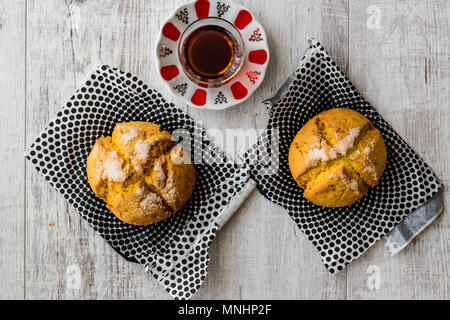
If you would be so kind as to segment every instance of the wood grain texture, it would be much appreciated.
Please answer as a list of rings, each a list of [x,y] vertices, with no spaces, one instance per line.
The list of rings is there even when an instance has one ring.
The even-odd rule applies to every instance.
[[[306,239],[286,212],[263,197],[256,190],[246,201],[242,207],[219,233],[210,250],[211,260],[208,276],[205,284],[194,298],[199,299],[217,298],[224,299],[344,299],[346,278],[345,271],[336,276],[330,276],[323,266],[316,250]],[[332,29],[339,29],[339,36],[330,45],[331,52],[336,56],[347,57],[347,1],[332,2],[303,1],[300,7],[297,1],[283,1],[282,7],[277,1],[260,1],[257,6],[251,1],[241,1],[241,3],[251,9],[266,31],[271,52],[271,59],[265,80],[253,96],[236,108],[232,108],[219,112],[209,111],[189,110],[190,115],[201,120],[206,128],[212,128],[224,131],[228,129],[263,129],[268,121],[266,109],[262,102],[275,94],[279,87],[296,68],[307,48],[306,35],[314,35],[320,37]],[[290,23],[280,23],[280,19],[275,17],[291,17]],[[346,58],[339,61],[345,68]],[[234,150],[241,153],[246,150]]]
[[[158,25],[149,22],[161,15],[157,12],[151,12],[148,1],[113,2],[109,1],[28,1],[28,82],[34,84],[27,88],[28,109],[27,136],[30,142],[56,113],[80,83],[84,75],[101,62],[133,72],[145,79],[152,73],[150,56],[153,49],[151,39],[157,35]],[[142,266],[129,263],[117,255],[80,217],[73,209],[68,206],[34,170],[29,170],[27,178],[27,193],[34,195],[27,201],[27,249],[26,298],[31,299],[118,299],[127,298],[166,299],[170,297],[157,282],[144,273]],[[79,288],[66,284],[73,266],[78,266],[81,273],[81,284]],[[167,9],[175,4],[166,1]],[[55,225],[49,226],[52,221]]]
[[[397,131],[419,154],[428,163],[445,185],[449,184],[450,174],[449,160],[450,152],[448,145],[450,139],[450,117],[448,100],[450,95],[449,82],[450,78],[449,65],[449,3],[439,1],[394,1],[374,1],[351,1],[350,11],[351,21],[350,27],[349,76],[362,93]],[[403,251],[394,257],[388,256],[382,243],[379,243],[364,256],[348,267],[348,299],[448,299],[450,292],[449,274],[450,270],[450,217],[445,213],[422,233]],[[380,267],[381,283],[380,290],[369,290],[365,284],[368,276],[366,271],[369,265],[376,265]],[[370,5],[380,8],[380,29],[367,29],[368,9]],[[448,188],[445,204],[449,205]]]
[[[0,169],[8,173],[1,183],[0,266],[0,298],[55,299],[171,299],[156,281],[143,272],[142,266],[126,262],[101,239],[29,165],[24,164],[22,153],[25,143],[29,144],[55,115],[89,71],[99,64],[108,64],[136,74],[170,101],[174,100],[160,79],[153,60],[155,39],[162,23],[175,7],[186,1],[174,0],[134,0],[120,1],[98,0],[30,0],[16,1],[0,0],[0,43],[9,43],[8,47],[0,49],[0,104],[2,108],[0,138],[3,158]],[[208,129],[262,129],[267,124],[267,114],[262,101],[272,96],[297,65],[307,47],[306,36],[316,36],[364,95],[430,165],[446,185],[450,184],[449,151],[450,126],[449,95],[449,4],[434,0],[427,1],[285,0],[281,1],[263,0],[239,0],[256,15],[266,30],[271,51],[271,59],[265,81],[252,97],[240,106],[219,112],[195,110],[181,104],[177,104]],[[396,257],[389,257],[380,242],[338,275],[330,275],[321,264],[320,256],[284,210],[268,201],[255,191],[219,233],[210,250],[211,259],[208,278],[194,299],[355,299],[450,298],[449,270],[450,220],[445,214]],[[368,290],[366,269],[371,265],[379,265],[381,273],[381,290]],[[380,8],[380,29],[368,28],[367,21],[375,10],[371,5]],[[80,270],[80,286],[70,282]]]
[[[25,101],[25,1],[5,1],[0,3],[0,69],[1,73],[0,84],[0,127],[0,152],[1,156],[0,169],[2,176],[0,180],[0,215],[1,219],[0,236],[0,288],[0,299],[24,299],[23,289],[24,283],[24,195],[24,162],[23,153],[25,145],[24,129]]]

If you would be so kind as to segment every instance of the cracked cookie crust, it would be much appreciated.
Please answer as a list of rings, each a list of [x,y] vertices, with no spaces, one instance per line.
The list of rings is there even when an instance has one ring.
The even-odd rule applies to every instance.
[[[104,200],[108,209],[121,220],[131,225],[149,225],[163,220],[169,217],[179,210],[188,200],[193,191],[195,183],[195,170],[180,144],[173,140],[171,135],[166,131],[161,131],[158,125],[146,122],[129,122],[116,125],[111,137],[102,137],[97,140],[88,158],[87,165],[87,174],[89,183],[96,196]]]

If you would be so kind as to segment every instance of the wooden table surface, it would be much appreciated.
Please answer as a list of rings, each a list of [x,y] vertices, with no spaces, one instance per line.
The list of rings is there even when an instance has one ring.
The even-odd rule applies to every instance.
[[[171,299],[162,287],[137,264],[128,263],[112,250],[37,173],[23,158],[24,151],[70,96],[87,72],[101,62],[136,74],[172,102],[171,96],[159,79],[153,58],[155,41],[161,24],[176,6],[184,2],[179,0],[73,0],[0,0],[0,150],[1,154],[0,209],[0,299]],[[271,59],[266,79],[254,95],[240,106],[222,112],[200,111],[179,105],[193,117],[202,121],[206,128],[264,128],[268,116],[262,101],[273,94],[298,63],[307,47],[306,35],[317,36],[355,85],[399,133],[430,165],[445,185],[450,184],[450,91],[449,1],[385,0],[279,0],[238,0],[256,15],[265,28],[271,50]],[[445,213],[397,256],[389,257],[381,241],[337,276],[329,274],[322,265],[320,256],[284,210],[271,203],[255,191],[218,235],[210,250],[211,260],[207,280],[194,299],[406,299],[450,299],[450,216]],[[367,284],[373,276],[380,276],[379,289]],[[446,207],[450,198],[446,187]]]

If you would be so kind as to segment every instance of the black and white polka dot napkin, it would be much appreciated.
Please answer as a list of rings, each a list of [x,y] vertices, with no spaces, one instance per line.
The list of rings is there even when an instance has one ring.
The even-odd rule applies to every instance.
[[[175,299],[188,299],[197,291],[206,277],[209,258],[208,249],[217,232],[226,222],[254,188],[254,182],[250,179],[249,170],[244,166],[238,166],[213,145],[200,125],[173,105],[165,102],[161,95],[150,88],[135,76],[107,66],[101,66],[87,76],[83,84],[57,114],[56,118],[48,124],[26,152],[26,157],[41,174],[112,247],[127,260],[145,265],[145,270],[151,273]],[[162,129],[174,134],[174,138],[179,140],[194,159],[202,159],[194,161],[196,170],[196,186],[189,202],[178,212],[168,219],[156,224],[144,227],[127,225],[119,220],[105,207],[105,203],[94,195],[89,186],[86,175],[86,161],[91,149],[100,136],[109,136],[117,122],[146,121],[161,125]],[[180,129],[184,129],[183,134],[177,137]]]
[[[352,84],[338,68],[319,42],[314,39],[309,39],[309,47],[298,68],[287,80],[276,96],[266,102],[270,115],[270,119],[266,132],[259,138],[258,143],[245,156],[250,165],[252,178],[257,182],[259,191],[268,199],[286,209],[298,226],[318,250],[327,269],[332,273],[342,270],[346,265],[360,256],[377,241],[387,235],[387,244],[393,255],[404,247],[441,213],[443,205],[441,184],[428,166],[407,144],[381,116],[359,93]],[[367,195],[353,206],[333,209],[316,206],[303,197],[303,192],[292,177],[288,165],[288,153],[290,145],[296,134],[307,121],[322,111],[338,107],[354,109],[367,117],[380,131],[385,141],[388,153],[388,159],[386,169],[378,186],[371,188]],[[271,147],[276,147],[279,154],[278,162],[274,162]]]

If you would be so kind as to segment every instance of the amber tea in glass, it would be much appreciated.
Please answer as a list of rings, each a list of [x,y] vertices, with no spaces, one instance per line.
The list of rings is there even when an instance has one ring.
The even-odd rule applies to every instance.
[[[186,75],[195,82],[201,85],[217,87],[233,78],[241,68],[244,60],[244,55],[243,42],[239,32],[233,25],[223,19],[215,18],[207,18],[199,20],[188,27],[182,36],[180,43],[179,54],[180,62]]]

